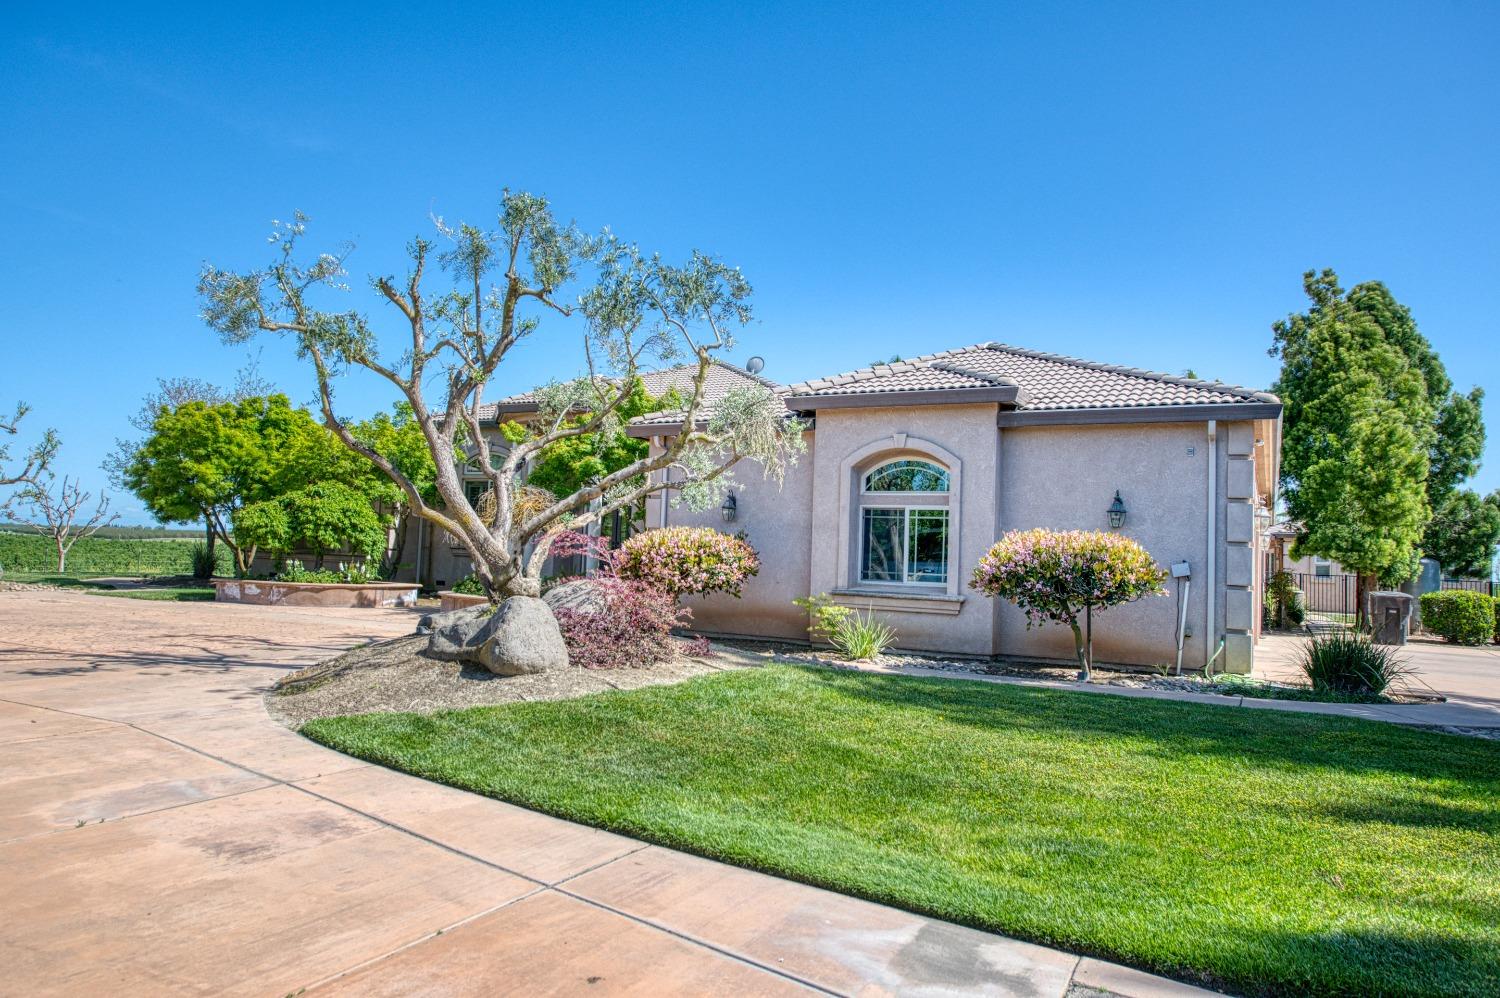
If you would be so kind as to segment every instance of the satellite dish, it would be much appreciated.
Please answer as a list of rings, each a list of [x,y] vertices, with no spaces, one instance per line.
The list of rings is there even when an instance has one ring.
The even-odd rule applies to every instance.
[[[759,374],[765,368],[765,362],[763,358],[759,356],[753,356],[745,363],[745,368],[747,372],[753,375]]]

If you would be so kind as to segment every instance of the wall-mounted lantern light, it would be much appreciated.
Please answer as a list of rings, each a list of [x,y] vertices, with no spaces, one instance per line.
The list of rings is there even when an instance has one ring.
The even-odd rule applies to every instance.
[[[733,522],[737,514],[737,500],[735,494],[731,491],[727,495],[721,506],[721,514],[725,522]]]
[[[1107,511],[1108,522],[1111,529],[1118,529],[1123,526],[1127,515],[1127,511],[1119,491],[1116,490],[1113,501]]]

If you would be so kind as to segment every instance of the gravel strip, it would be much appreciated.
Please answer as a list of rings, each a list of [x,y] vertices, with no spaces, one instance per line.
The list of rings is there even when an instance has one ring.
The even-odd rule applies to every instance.
[[[683,657],[648,667],[606,670],[566,669],[529,676],[497,677],[481,667],[438,660],[426,657],[427,636],[414,635],[358,647],[336,658],[283,677],[266,696],[267,710],[279,722],[294,729],[314,718],[376,712],[409,712],[422,713],[523,701],[568,699],[598,692],[674,683],[696,676],[742,666],[710,656],[704,659]]]

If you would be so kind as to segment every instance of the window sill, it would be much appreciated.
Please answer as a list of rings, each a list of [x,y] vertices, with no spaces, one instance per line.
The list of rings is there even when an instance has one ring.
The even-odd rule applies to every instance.
[[[960,612],[967,597],[940,592],[926,592],[916,589],[902,589],[849,588],[832,590],[831,595],[835,603],[857,609],[871,608],[888,612],[901,612],[953,616]]]

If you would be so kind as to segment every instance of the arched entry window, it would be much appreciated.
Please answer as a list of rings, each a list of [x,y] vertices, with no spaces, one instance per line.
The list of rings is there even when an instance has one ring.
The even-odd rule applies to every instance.
[[[900,459],[883,463],[867,471],[861,478],[859,535],[860,579],[863,583],[912,585],[946,585],[948,581],[949,525],[949,472],[933,462],[915,459]]]

